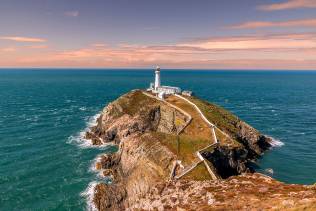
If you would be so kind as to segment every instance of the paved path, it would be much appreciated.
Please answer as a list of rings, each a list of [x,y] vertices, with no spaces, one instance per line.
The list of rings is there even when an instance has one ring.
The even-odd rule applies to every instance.
[[[171,179],[176,178],[174,179],[179,179],[187,174],[196,168],[199,164],[203,162],[206,167],[208,172],[213,180],[218,179],[216,175],[212,170],[205,159],[201,154],[201,150],[202,151],[208,148],[213,147],[219,143],[216,136],[215,129],[217,129],[224,135],[229,137],[228,135],[220,130],[212,123],[207,119],[201,111],[196,105],[186,98],[180,95],[175,94],[170,96],[167,100],[163,100],[157,97],[146,92],[143,92],[145,95],[153,98],[163,102],[176,109],[186,115],[190,119],[186,123],[184,127],[177,133],[180,134],[185,128],[187,133],[190,135],[199,136],[204,138],[206,137],[211,138],[211,143],[200,150],[196,151],[196,156],[200,160],[185,168],[179,175],[175,175],[175,171],[177,167],[181,161],[177,160],[174,164],[170,176]]]
[[[198,158],[200,160],[194,163],[190,166],[183,170],[181,174],[174,177],[175,179],[179,179],[187,174],[193,170],[202,162],[204,163],[206,167],[208,172],[212,178],[213,179],[217,179],[216,175],[212,170],[204,158],[201,154],[201,150],[202,151],[208,148],[213,147],[218,144],[218,142],[215,131],[215,125],[208,121],[208,120],[196,105],[187,99],[181,96],[176,94],[175,97],[179,99],[175,100],[172,96],[167,99],[167,101],[171,104],[176,105],[180,107],[191,115],[193,119],[192,120],[192,124],[189,125],[188,128],[194,124],[203,128],[202,134],[200,130],[196,128],[191,128],[195,131],[197,131],[200,133],[197,135],[203,135],[201,136],[204,137],[211,137],[211,139],[210,144],[201,149],[197,151],[196,150],[196,155]],[[190,129],[189,131],[185,131],[190,133]],[[203,122],[204,124],[200,123]]]

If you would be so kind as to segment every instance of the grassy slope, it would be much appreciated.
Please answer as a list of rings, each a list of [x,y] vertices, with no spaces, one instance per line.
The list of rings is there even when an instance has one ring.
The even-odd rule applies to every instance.
[[[175,98],[169,98],[168,101],[189,113],[193,118],[193,119],[189,126],[185,129],[183,133],[179,135],[156,132],[151,132],[151,135],[155,137],[161,144],[165,146],[179,158],[186,166],[194,163],[198,161],[196,153],[199,150],[214,142],[208,126],[202,119],[195,109],[184,101],[180,101]],[[195,103],[209,120],[215,124],[222,130],[234,137],[237,132],[236,124],[239,120],[237,117],[226,110],[220,107],[194,97],[190,97],[190,100]],[[145,95],[140,91],[135,91],[122,96],[116,101],[121,109],[121,113],[132,115],[132,116],[151,106],[159,105],[161,102],[158,101]],[[208,173],[204,165],[199,165],[196,169],[189,174],[188,178],[196,179],[198,180],[209,179]],[[238,142],[233,139],[229,139],[224,136],[218,131],[215,132],[221,144],[237,147],[241,146]]]
[[[216,130],[216,135],[218,138],[220,142],[220,144],[233,147],[240,147],[241,145],[236,139],[238,131],[237,124],[240,120],[239,118],[230,112],[223,108],[214,104],[208,102],[192,96],[193,97],[188,97],[189,100],[197,105],[202,112],[208,120],[214,124],[221,130],[231,136],[231,140],[225,136],[218,130]]]
[[[143,94],[141,91],[137,90],[126,94],[122,96],[116,101],[120,106],[122,108],[122,112],[126,114],[128,114],[132,116],[136,114],[136,113],[140,113],[141,111],[146,109],[148,107],[157,104],[158,106],[159,102],[158,101]]]

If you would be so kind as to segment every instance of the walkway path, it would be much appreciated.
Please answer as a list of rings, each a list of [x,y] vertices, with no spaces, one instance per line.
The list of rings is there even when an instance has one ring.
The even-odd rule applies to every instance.
[[[170,106],[176,109],[186,115],[189,119],[185,125],[178,133],[178,135],[184,131],[185,133],[194,137],[200,138],[206,140],[210,140],[210,143],[205,145],[204,147],[196,151],[196,155],[199,161],[195,161],[192,165],[185,167],[179,175],[175,175],[176,170],[177,166],[181,165],[181,161],[177,160],[174,164],[169,178],[181,179],[180,178],[186,175],[197,167],[200,163],[204,163],[206,167],[208,172],[213,179],[218,179],[216,175],[211,168],[207,162],[201,154],[201,152],[208,148],[215,147],[218,143],[218,141],[215,130],[216,130],[229,138],[231,137],[225,133],[218,128],[206,118],[199,108],[192,102],[186,98],[182,96],[177,94],[171,95],[165,100],[159,98],[146,92],[142,92],[146,95],[168,104]]]
[[[200,163],[204,163],[208,172],[212,179],[217,179],[217,177],[210,167],[207,162],[201,154],[202,151],[208,148],[213,147],[218,144],[218,142],[215,131],[215,125],[209,122],[197,106],[187,99],[179,95],[171,95],[165,100],[173,105],[175,105],[188,113],[192,116],[192,121],[188,127],[186,128],[184,132],[194,137],[198,137],[205,140],[209,140],[209,143],[205,142],[205,144],[203,148],[199,150],[195,153],[199,161],[194,162],[191,166],[189,166],[183,170],[179,175],[174,176],[175,179],[179,179],[187,174],[196,168]]]

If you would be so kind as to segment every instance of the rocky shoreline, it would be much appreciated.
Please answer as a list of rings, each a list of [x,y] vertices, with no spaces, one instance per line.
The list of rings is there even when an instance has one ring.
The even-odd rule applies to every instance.
[[[209,103],[194,97],[190,97],[190,101],[194,102],[209,120],[213,122],[218,128],[228,134],[229,138],[222,136],[218,133],[219,144],[202,152],[203,157],[219,178],[218,180],[212,180],[203,166],[200,166],[182,179],[176,180],[170,179],[170,172],[174,170],[174,162],[181,160],[183,164],[189,166],[195,161],[192,151],[196,146],[204,146],[208,139],[202,134],[207,134],[206,129],[201,122],[195,121],[179,135],[178,133],[188,120],[188,117],[177,109],[163,102],[147,96],[140,90],[134,90],[122,96],[105,107],[97,121],[97,125],[93,127],[86,134],[86,139],[90,139],[93,145],[102,145],[108,143],[115,143],[118,147],[118,151],[112,154],[103,154],[98,160],[95,167],[103,176],[111,180],[111,184],[103,183],[97,184],[94,189],[93,203],[98,210],[172,210],[176,209],[191,210],[220,210],[231,209],[250,210],[292,208],[302,206],[316,206],[316,186],[286,185],[268,177],[254,172],[249,163],[254,161],[270,148],[272,139],[262,134],[252,127],[221,107]],[[188,112],[192,110],[186,105],[178,104]],[[265,204],[259,200],[268,200],[272,203]],[[300,203],[303,197],[306,203]]]

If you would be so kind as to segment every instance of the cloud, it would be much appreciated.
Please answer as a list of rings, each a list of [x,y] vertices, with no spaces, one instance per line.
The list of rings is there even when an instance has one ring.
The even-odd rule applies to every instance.
[[[12,47],[9,47],[5,48],[0,48],[0,52],[5,52],[6,53],[11,52],[15,52],[16,50],[16,48]]]
[[[154,30],[158,30],[161,28],[158,26],[147,26],[149,27],[144,27],[144,30],[148,30],[149,31]]]
[[[26,49],[19,49],[19,53],[3,54],[0,58],[0,65],[30,67],[151,67],[159,64],[165,67],[180,68],[235,69],[316,69],[316,34],[310,33],[303,33],[299,34],[281,34],[259,35],[237,36],[224,36],[193,39],[189,41],[179,42],[167,45],[139,45],[126,43],[121,45],[116,46],[90,45],[84,48],[65,50],[50,49],[43,51],[30,51]]]
[[[177,46],[198,48],[206,50],[237,50],[270,49],[297,49],[312,48],[316,48],[316,35],[311,33],[312,34],[280,34],[243,36],[229,37],[217,37],[205,39],[200,39],[194,40],[190,42],[182,43],[178,44]]]
[[[63,14],[66,16],[71,17],[78,17],[79,15],[79,11],[67,11]]]
[[[13,36],[3,36],[5,37],[0,37],[0,39],[5,40],[13,41],[18,42],[46,42],[47,40],[40,38],[25,37]]]
[[[28,48],[33,49],[45,49],[49,47],[46,45],[30,45],[32,46],[27,46]]]
[[[306,8],[316,8],[316,1],[314,0],[289,0],[285,2],[272,4],[262,5],[258,7],[259,10],[268,11],[285,10],[289,9]]]
[[[228,28],[239,29],[252,29],[256,28],[273,27],[316,27],[316,19],[300,19],[298,20],[280,21],[269,22],[263,21],[252,21],[243,23],[236,25],[231,26]]]
[[[102,43],[96,43],[91,45],[94,47],[102,48],[108,46],[106,44]]]

